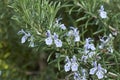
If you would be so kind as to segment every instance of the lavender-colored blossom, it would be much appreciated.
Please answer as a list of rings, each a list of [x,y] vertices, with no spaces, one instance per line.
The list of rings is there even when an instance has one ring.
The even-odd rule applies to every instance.
[[[91,42],[94,41],[90,38],[87,38],[84,46],[84,51],[85,53],[82,57],[82,58],[85,63],[87,59],[92,57],[95,53],[96,48],[95,47],[93,43]]]
[[[64,69],[66,72],[70,71],[71,62],[67,62],[64,67]]]
[[[77,28],[71,27],[72,30],[73,28],[74,37],[75,37],[74,41],[77,42],[81,41],[80,40],[79,32]]]
[[[30,38],[31,34],[30,33],[26,33],[22,28],[18,33],[19,34],[23,34],[25,35],[21,38],[21,42],[22,44],[25,43],[29,36]]]
[[[64,69],[66,72],[70,71],[71,63],[71,62],[68,56],[67,55],[65,61],[68,62],[64,65]]]
[[[77,61],[77,60],[75,56],[75,54],[71,60],[71,64],[72,62],[71,67],[72,71],[77,71],[78,69],[79,64],[78,66]]]
[[[59,38],[58,40],[58,36],[55,32],[53,38],[54,36],[54,42],[57,48],[58,47],[62,47],[62,42]]]
[[[71,29],[68,33],[67,35],[69,36],[73,36],[74,37],[74,41],[77,42],[81,41],[80,40],[79,32],[77,28],[71,27],[70,26]]]
[[[60,27],[61,29],[66,30],[66,26],[63,24],[61,24]]]
[[[86,70],[85,69],[81,69],[81,76],[80,73],[78,71],[74,72],[74,80],[87,80],[86,77]]]
[[[74,80],[81,80],[81,78],[79,72],[74,72]]]
[[[107,18],[107,12],[104,11],[104,9],[103,4],[100,8],[99,12],[101,13],[99,14],[101,18]]]
[[[21,42],[22,44],[25,43],[28,37],[28,36],[24,35],[21,39]]]
[[[54,40],[58,39],[58,36],[55,32],[53,36]]]
[[[107,70],[103,68],[102,68],[100,64],[97,65],[97,61],[96,63],[95,61],[93,65],[95,66],[92,68],[91,67],[89,74],[93,75],[96,74],[98,78],[98,79],[102,79],[105,75],[107,72]]]
[[[50,46],[51,44],[52,46],[53,39],[52,41],[52,36],[50,30],[47,30],[46,34],[47,38],[45,39],[45,43]]]
[[[59,23],[60,20],[62,20],[62,18],[60,18],[55,21],[57,22],[55,23],[60,24],[59,27],[64,30],[66,30],[66,26],[63,24]]]
[[[68,70],[69,72],[71,68],[72,71],[78,71],[78,66],[80,65],[77,64],[77,60],[75,56],[74,55],[71,59],[71,61],[67,55],[66,59],[66,63],[67,62],[64,67],[64,68],[67,73]]]
[[[47,34],[47,38],[45,39],[45,43],[48,45],[52,45],[53,44],[53,40],[57,48],[58,47],[62,47],[62,42],[59,38],[58,40],[58,36],[55,32],[54,35],[51,35],[51,33],[49,29],[46,34]]]
[[[53,39],[52,41],[52,37],[49,37],[45,39],[45,43],[48,45],[52,45]]]
[[[47,30],[46,35],[48,37],[52,37],[50,30]]]
[[[77,42],[81,41],[80,40],[80,36],[78,35],[76,36],[75,37],[74,41]]]
[[[95,50],[96,49],[93,43],[90,42],[94,41],[90,38],[88,38],[87,37],[86,42],[84,46],[85,50]]]
[[[74,34],[73,30],[70,30],[67,35],[68,36],[74,36]]]
[[[58,47],[62,47],[62,41],[59,39],[55,39],[54,42],[57,48]]]
[[[20,34],[24,34],[22,38],[21,39],[21,43],[25,43],[27,40],[31,42],[30,43],[29,46],[32,47],[34,47],[34,38],[29,32],[27,33],[22,29],[17,33]],[[29,39],[28,40],[28,38],[29,38]]]

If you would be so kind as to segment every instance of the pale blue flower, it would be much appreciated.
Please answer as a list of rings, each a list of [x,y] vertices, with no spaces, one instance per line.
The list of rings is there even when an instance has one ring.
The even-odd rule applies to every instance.
[[[49,37],[45,39],[45,43],[48,45],[52,45],[53,42],[52,37]]]
[[[29,36],[30,38],[31,34],[30,33],[26,33],[22,28],[18,33],[19,34],[23,34],[25,35],[21,38],[21,42],[22,44],[26,42]]]
[[[61,29],[66,30],[66,26],[63,24],[61,24],[60,27]]]
[[[66,30],[66,26],[64,24],[59,23],[60,20],[62,20],[62,18],[60,18],[56,20],[57,25],[59,25],[60,28],[64,30]],[[60,24],[60,25],[59,25]]]
[[[54,35],[51,35],[51,33],[49,29],[46,34],[47,34],[47,38],[45,39],[45,43],[48,45],[52,45],[53,44],[53,40],[57,48],[58,47],[62,47],[62,42],[59,38],[58,40],[58,36],[55,32]]]
[[[71,27],[71,28],[73,31],[75,39],[74,40],[75,42],[79,42],[80,40],[80,38],[78,28]]]
[[[71,63],[72,62],[67,62],[64,67],[64,69],[66,72],[70,71]]]
[[[75,56],[74,55],[71,59],[71,61],[67,55],[66,57],[66,62],[67,62],[64,67],[64,68],[67,73],[68,70],[69,72],[71,68],[72,71],[78,71],[78,66],[79,66],[77,62],[77,60]]]
[[[58,36],[55,32],[53,38],[54,36],[54,42],[57,48],[58,47],[62,47],[62,42],[59,38],[58,40]]]
[[[74,41],[77,42],[81,41],[80,40],[79,32],[77,28],[71,27],[70,26],[71,30],[68,32],[67,36],[73,36],[74,37]]]
[[[104,11],[104,9],[103,4],[100,8],[99,13],[100,11],[100,17],[103,18],[107,18],[107,12]]]
[[[71,64],[72,62],[71,67],[72,71],[78,71],[78,66],[79,66],[77,62],[77,60],[74,54],[72,59],[71,60]]]
[[[54,42],[57,48],[58,47],[62,47],[62,41],[59,39],[55,39]]]
[[[80,40],[80,36],[78,35],[76,36],[75,37],[74,41],[77,42],[81,41]]]
[[[96,48],[95,47],[93,43],[91,42],[94,41],[90,38],[87,38],[85,42],[84,49],[84,55],[82,57],[82,61],[84,61],[85,63],[88,58],[92,58],[92,57],[95,53]]]
[[[96,49],[93,43],[90,42],[94,41],[90,38],[88,38],[87,37],[86,42],[84,46],[85,50],[96,50]]]
[[[34,47],[34,38],[29,32],[27,33],[22,29],[17,33],[20,34],[24,34],[22,38],[21,39],[21,43],[25,43],[27,40],[31,42],[30,43],[29,46],[32,47]]]
[[[51,30],[47,30],[46,35],[48,37],[52,37],[52,35],[50,31]]]
[[[79,72],[74,72],[74,80],[82,80],[80,76]]]
[[[67,55],[65,61],[68,62],[64,65],[64,69],[66,72],[70,71],[71,67],[71,62],[68,56]]]
[[[102,68],[100,64],[97,65],[97,62],[94,62],[94,68],[91,68],[89,74],[93,75],[96,74],[98,78],[98,79],[102,79],[105,75],[107,72],[107,70],[103,68]]]
[[[45,39],[45,43],[48,45],[52,45],[53,39],[52,41],[52,36],[50,30],[47,30],[46,34],[47,38]]]
[[[80,73],[78,71],[74,72],[74,80],[87,80],[86,77],[86,70],[85,69],[81,69],[81,76]]]

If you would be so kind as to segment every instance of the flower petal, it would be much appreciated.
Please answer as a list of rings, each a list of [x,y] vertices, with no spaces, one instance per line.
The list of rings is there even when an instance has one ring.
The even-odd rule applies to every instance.
[[[53,38],[49,37],[45,39],[45,43],[48,45],[52,45],[53,40],[51,39]]]
[[[75,72],[74,75],[74,80],[81,80],[80,75],[78,72]]]
[[[61,29],[66,30],[66,26],[63,24],[61,24],[60,27]]]
[[[104,73],[100,70],[99,69],[96,73],[96,74],[98,78],[98,79],[102,79],[104,77]]]
[[[58,36],[55,32],[53,36],[54,40],[58,39]]]
[[[19,30],[17,34],[26,34],[24,30],[22,28],[20,31]]]
[[[95,73],[97,69],[97,67],[95,67],[91,69],[90,70],[89,74],[93,74],[91,75],[95,74]]]
[[[74,41],[77,42],[81,41],[80,40],[80,36],[78,35],[77,37],[76,35]]]
[[[54,42],[57,48],[58,47],[62,47],[62,41],[58,39],[55,39]]]
[[[105,11],[101,11],[100,13],[100,17],[103,18],[107,18],[107,13]]]
[[[51,34],[50,30],[47,30],[46,35],[47,37],[51,37]]]
[[[25,43],[28,37],[25,35],[21,38],[21,42],[22,44]]]
[[[72,71],[78,71],[78,65],[75,61],[75,63],[72,63],[71,66]]]
[[[64,66],[64,70],[67,72],[70,71],[71,62],[67,62]]]

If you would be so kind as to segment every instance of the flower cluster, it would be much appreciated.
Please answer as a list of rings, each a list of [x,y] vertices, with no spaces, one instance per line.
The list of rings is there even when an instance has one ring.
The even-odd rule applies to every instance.
[[[113,52],[112,41],[115,38],[110,34],[109,36],[105,36],[101,38],[100,39],[100,43],[101,41],[100,45],[95,46],[93,43],[94,40],[91,38],[87,38],[86,37],[85,42],[82,48],[83,48],[80,53],[84,53],[79,55],[81,56],[78,59],[74,54],[71,59],[67,56],[66,55],[65,62],[66,62],[64,66],[65,73],[66,72],[72,71],[73,74],[74,72],[74,80],[87,80],[87,74],[90,75],[97,75],[98,79],[100,79],[104,78],[106,73],[107,73],[107,70],[103,68],[102,68],[100,63],[97,63],[98,60],[96,60],[96,53],[98,57],[99,56],[98,52],[101,52],[98,50],[107,49],[109,53],[110,51],[111,53]],[[54,29],[48,28],[51,30],[47,30],[46,35],[44,40],[45,44],[49,46],[54,45],[57,47],[61,48],[63,45],[63,44],[62,40],[65,40],[64,41],[68,39],[72,42],[71,43],[79,42],[80,41],[80,37],[78,28],[70,27],[70,29],[67,33],[66,30],[67,32],[66,28],[67,29],[65,25],[60,23],[61,18],[57,20],[56,21],[54,25],[53,26],[55,27],[51,27]],[[34,38],[29,32],[25,32],[23,29],[17,33],[20,34],[24,34],[22,38],[21,39],[21,43],[25,43],[27,40],[30,41],[30,46],[33,47],[34,47]],[[99,11],[101,13],[99,14],[102,19],[107,18],[107,12],[104,11],[104,7],[102,5]],[[84,68],[86,69],[81,68],[79,71],[79,60],[81,65],[82,63],[86,64],[89,63],[92,65],[92,69],[90,66],[88,69]],[[56,58],[60,57],[59,53],[56,53]],[[63,39],[62,38],[61,35],[63,36],[63,34],[65,39]],[[59,29],[60,31],[61,32],[56,33]],[[77,48],[78,49],[74,49],[74,51],[79,49]],[[73,46],[72,47],[76,46],[76,44]],[[83,67],[82,64],[81,67]],[[70,46],[69,44],[68,47]],[[62,30],[60,30],[61,28]],[[80,45],[79,47],[81,47]]]
[[[96,49],[93,43],[92,44],[93,40],[91,38],[87,38],[84,46],[84,53],[81,59],[83,61],[86,63],[86,61],[88,58],[92,58],[92,57],[96,52],[95,51]]]
[[[58,36],[55,32],[53,36],[50,31],[51,30],[47,30],[47,34],[46,32],[47,38],[45,39],[45,43],[48,45],[52,45],[54,40],[54,44],[57,46],[55,47],[62,47],[62,42],[59,38],[58,40]]]
[[[73,71],[77,71],[78,69],[78,65],[77,60],[75,56],[75,54],[71,59],[71,61],[67,55],[66,57],[66,61],[65,59],[66,63],[64,66],[64,70],[67,72],[71,70],[70,69]]]
[[[91,64],[92,64],[93,68],[89,69],[91,70],[81,69],[82,71],[81,75],[78,69],[78,65],[79,66],[76,61],[79,61],[74,55],[73,58],[70,60],[68,56],[66,56],[66,64],[64,66],[64,70],[67,72],[71,70],[74,72],[74,80],[87,80],[86,74],[87,75],[88,74],[93,75],[97,75],[98,79],[100,79],[104,78],[106,73],[107,73],[107,70],[103,68],[102,68],[100,63],[98,64],[96,60],[94,62],[94,60],[93,56],[95,57],[99,57],[99,53],[97,56],[94,56],[95,55],[97,51],[96,52],[96,48],[94,44],[93,43],[94,40],[91,38],[86,38],[86,40],[84,46],[84,52],[83,50],[84,53],[81,57],[81,61],[85,62],[86,63],[88,62],[86,61],[90,58],[93,58],[93,59],[90,60],[93,60]],[[111,42],[111,39],[113,39],[112,35],[110,34],[106,39],[105,41],[102,37],[100,40],[102,43],[98,46],[98,50],[100,47],[100,50],[104,48],[107,44],[110,40]]]
[[[96,61],[92,63],[94,64],[93,65],[94,67],[90,69],[90,70],[89,74],[93,75],[96,74],[99,80],[100,79],[101,79],[105,76],[103,75],[107,73],[107,70],[101,67],[101,64],[98,64],[98,66]]]

